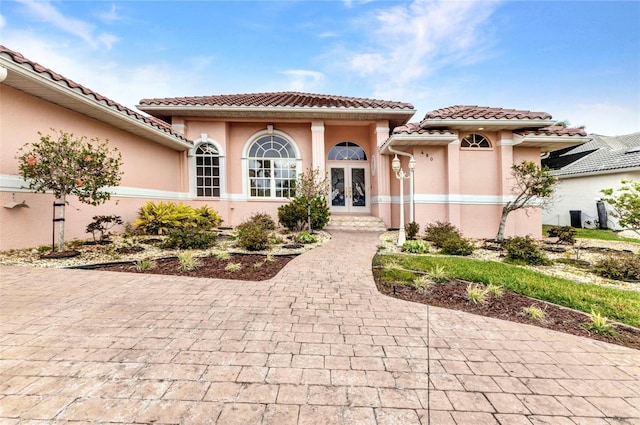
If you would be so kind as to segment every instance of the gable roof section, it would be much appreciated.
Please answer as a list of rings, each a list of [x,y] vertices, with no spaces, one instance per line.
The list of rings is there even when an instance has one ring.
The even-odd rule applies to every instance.
[[[174,132],[169,124],[154,117],[147,116],[126,107],[43,66],[26,58],[21,54],[4,46],[0,45],[0,66],[8,70],[6,79],[1,83],[21,91],[103,122],[125,131],[180,151],[189,149],[193,145],[181,135]]]
[[[613,172],[625,170],[640,169],[640,132],[619,136],[612,136],[590,135],[591,141],[563,153],[553,159],[560,160],[567,157],[576,157],[577,159],[559,169],[552,172],[555,176],[576,176],[584,174]]]
[[[409,103],[362,98],[295,92],[273,92],[265,93],[234,94],[188,97],[141,99],[139,109],[162,119],[174,116],[202,116],[220,118],[269,118],[294,119],[305,118],[371,120],[389,120],[392,128],[406,123],[415,112],[413,105]]]
[[[502,130],[509,130],[525,128],[542,128],[553,124],[552,116],[545,112],[534,112],[526,110],[507,109],[494,107],[471,105],[456,105],[428,112],[420,124],[423,128],[432,128],[445,127],[462,130],[471,129]]]

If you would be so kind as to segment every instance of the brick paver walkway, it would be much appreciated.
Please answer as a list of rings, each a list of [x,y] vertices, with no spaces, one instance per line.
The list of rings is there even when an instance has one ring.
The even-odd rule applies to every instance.
[[[373,284],[370,266],[379,239],[375,234],[337,233],[329,243],[294,260],[275,278],[266,282],[246,282],[104,272],[1,267],[0,423],[70,423],[245,424],[640,424],[640,352],[524,325],[400,301],[380,295]]]

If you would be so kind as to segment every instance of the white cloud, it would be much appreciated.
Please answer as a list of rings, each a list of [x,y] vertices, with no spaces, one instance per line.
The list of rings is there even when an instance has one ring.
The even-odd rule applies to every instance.
[[[98,14],[99,19],[106,23],[112,24],[113,23],[118,21],[122,19],[117,10],[116,5],[112,3],[110,9],[107,11]]]
[[[286,84],[286,90],[290,91],[309,92],[316,92],[320,91],[325,78],[324,74],[316,71],[306,70],[287,70],[280,72],[289,78]]]
[[[48,1],[24,0],[18,0],[34,18],[50,24],[57,29],[72,35],[81,39],[94,49],[103,44],[108,50],[119,39],[115,36],[104,33],[95,35],[95,26],[84,21],[66,16],[57,9]]]
[[[5,27],[6,23],[6,21],[5,17],[1,14],[0,15],[0,28],[1,28]]]
[[[422,80],[448,66],[472,63],[484,58],[483,52],[489,42],[488,38],[492,24],[490,18],[496,7],[497,2],[484,0],[472,1],[417,0],[407,5],[400,5],[384,9],[378,9],[372,14],[366,15],[357,22],[363,34],[368,34],[363,45],[338,52],[334,52],[335,56],[346,59],[348,70],[368,79],[373,86],[376,96],[397,97]]]

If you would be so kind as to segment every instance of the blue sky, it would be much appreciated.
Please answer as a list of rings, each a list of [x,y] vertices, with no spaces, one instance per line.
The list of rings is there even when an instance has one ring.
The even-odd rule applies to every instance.
[[[51,69],[131,108],[142,98],[187,96],[291,90],[411,102],[418,110],[412,121],[418,121],[430,110],[458,104],[468,104],[545,111],[574,125],[585,125],[588,132],[611,135],[640,131],[640,1],[358,1],[66,1],[2,0],[0,12],[0,43]]]

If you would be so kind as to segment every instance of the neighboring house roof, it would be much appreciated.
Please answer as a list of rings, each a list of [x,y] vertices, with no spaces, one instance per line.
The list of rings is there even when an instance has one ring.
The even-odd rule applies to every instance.
[[[272,92],[266,93],[232,94],[222,95],[164,98],[142,99],[138,106],[141,110],[163,119],[172,116],[203,116],[221,118],[291,118],[348,119],[375,120],[388,119],[392,128],[406,123],[415,112],[414,106],[409,103],[374,99],[294,92]]]
[[[605,136],[592,134],[590,141],[570,150],[566,150],[553,154],[542,163],[551,166],[559,167],[551,173],[557,176],[570,176],[584,174],[608,172],[615,172],[627,169],[640,169],[640,132],[619,136]]]
[[[26,58],[21,54],[4,46],[0,45],[0,66],[7,68],[7,78],[1,83],[29,94],[106,123],[118,128],[178,150],[185,150],[193,145],[178,133],[174,132],[169,124],[154,117],[147,116],[126,107],[43,66]]]

